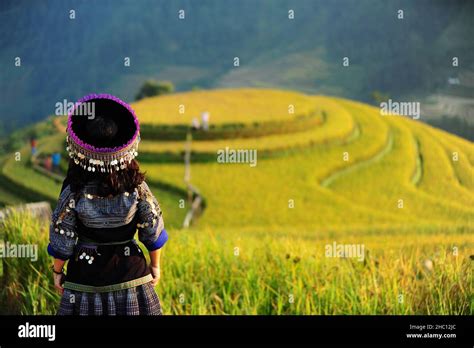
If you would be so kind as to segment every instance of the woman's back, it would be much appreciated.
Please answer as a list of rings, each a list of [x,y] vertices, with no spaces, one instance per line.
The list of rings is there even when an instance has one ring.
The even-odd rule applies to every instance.
[[[55,264],[63,265],[67,261],[67,274],[64,279],[64,292],[58,314],[160,314],[160,305],[152,286],[159,278],[159,250],[168,240],[159,204],[146,183],[135,159],[137,147],[140,140],[138,121],[130,107],[116,98],[106,95],[94,95],[85,101],[97,103],[98,116],[92,120],[72,114],[68,120],[67,149],[71,158],[68,170],[57,205],[52,216],[48,251],[55,259]],[[135,239],[137,230],[139,239],[149,251],[153,263],[149,268],[143,251]],[[71,304],[71,295],[75,300]]]

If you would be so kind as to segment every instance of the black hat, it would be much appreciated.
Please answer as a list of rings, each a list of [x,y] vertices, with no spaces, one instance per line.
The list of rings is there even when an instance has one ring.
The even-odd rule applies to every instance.
[[[80,99],[68,115],[67,136],[67,151],[72,159],[85,170],[89,171],[110,172],[125,169],[130,162],[138,155],[137,149],[140,138],[138,118],[132,108],[126,103],[114,96],[107,94],[91,94]]]

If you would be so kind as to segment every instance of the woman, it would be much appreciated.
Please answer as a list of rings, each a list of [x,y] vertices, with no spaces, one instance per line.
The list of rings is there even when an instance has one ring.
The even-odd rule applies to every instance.
[[[140,138],[138,120],[131,107],[119,99],[110,95],[101,94],[87,96],[78,101],[68,118],[67,135],[66,140],[70,161],[57,206],[53,211],[48,252],[54,259],[53,269],[55,286],[62,295],[58,315],[161,315],[161,306],[154,288],[160,277],[160,249],[168,241],[160,206],[147,185],[135,159]],[[133,237],[138,229],[138,238],[148,249],[151,262],[149,266],[142,250]],[[82,110],[94,110],[94,114],[82,115]],[[62,272],[67,261],[67,275]]]

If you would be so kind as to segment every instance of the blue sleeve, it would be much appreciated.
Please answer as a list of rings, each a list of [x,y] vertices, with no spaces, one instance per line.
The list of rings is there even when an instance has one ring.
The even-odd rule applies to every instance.
[[[76,216],[74,194],[67,185],[61,193],[56,207],[52,215],[52,219],[49,232],[49,238],[48,253],[52,256],[59,259],[66,260],[72,256],[77,237],[76,228]]]

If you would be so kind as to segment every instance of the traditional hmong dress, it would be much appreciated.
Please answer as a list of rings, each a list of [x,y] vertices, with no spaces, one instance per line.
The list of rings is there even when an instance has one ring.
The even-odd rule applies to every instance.
[[[98,184],[93,182],[87,185],[79,192],[72,192],[69,185],[65,181],[57,206],[53,212],[48,251],[51,256],[68,262],[63,294],[58,313],[60,315],[161,315],[161,306],[157,295],[150,282],[152,278],[143,252],[133,237],[138,229],[139,240],[150,250],[157,250],[165,244],[168,238],[164,225],[160,207],[145,181],[133,191],[110,197],[101,197],[97,195]]]

